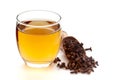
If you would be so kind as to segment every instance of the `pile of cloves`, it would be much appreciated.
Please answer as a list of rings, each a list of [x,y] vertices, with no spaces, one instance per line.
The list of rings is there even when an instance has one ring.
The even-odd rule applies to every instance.
[[[79,41],[73,37],[72,36],[68,36],[64,38],[63,37],[62,44],[62,49],[65,54],[66,57],[68,61],[68,63],[62,62],[59,58],[58,56],[54,61],[54,63],[57,63],[57,67],[67,69],[65,70],[70,70],[70,73],[84,73],[91,74],[89,73],[94,72],[93,68],[96,68],[98,65],[98,61],[95,61],[92,57],[88,57],[86,54],[86,51],[90,50],[91,52],[92,50],[91,46],[90,48],[88,48],[84,49],[83,44],[84,43],[79,43]]]

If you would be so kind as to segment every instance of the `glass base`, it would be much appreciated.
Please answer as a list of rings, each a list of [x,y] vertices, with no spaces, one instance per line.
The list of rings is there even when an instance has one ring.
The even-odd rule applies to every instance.
[[[25,60],[25,63],[28,67],[39,68],[47,67],[51,64],[49,63],[34,63],[26,62]]]

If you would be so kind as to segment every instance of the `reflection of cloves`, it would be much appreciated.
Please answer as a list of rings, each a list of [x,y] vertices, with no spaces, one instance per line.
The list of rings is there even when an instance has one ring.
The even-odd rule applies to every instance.
[[[26,21],[22,23],[28,24],[33,21]]]

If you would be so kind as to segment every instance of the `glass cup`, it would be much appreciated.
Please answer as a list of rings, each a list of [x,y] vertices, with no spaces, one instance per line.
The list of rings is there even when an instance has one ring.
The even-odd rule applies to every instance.
[[[16,31],[16,36],[18,48],[20,55],[24,61],[26,65],[30,66],[31,67],[45,67],[47,66],[54,60],[58,53],[60,47],[61,37],[61,28],[59,23],[61,19],[61,17],[58,13],[50,11],[42,10],[32,10],[30,11],[26,11],[21,13],[17,15],[16,20],[17,18]]]

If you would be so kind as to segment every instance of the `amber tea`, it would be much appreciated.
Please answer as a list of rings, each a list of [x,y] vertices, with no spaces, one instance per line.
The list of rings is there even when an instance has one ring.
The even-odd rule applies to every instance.
[[[31,21],[24,21],[22,22],[27,24],[26,26],[21,24],[18,24],[16,29],[17,41],[18,46],[20,53],[20,54],[23,59],[24,60],[33,64],[45,64],[50,62],[53,61],[57,54],[59,50],[60,42],[61,38],[61,34],[60,25],[58,24],[46,27],[41,27],[39,26],[44,26],[53,24],[56,22],[52,21],[46,21],[38,20],[35,20]],[[33,27],[28,26],[30,25],[33,25]]]
[[[28,10],[30,11],[25,11],[18,14],[16,18],[17,22],[16,29],[16,34],[17,44],[20,55],[24,61],[27,66],[32,67],[36,67],[40,68],[42,67],[46,67],[54,60],[58,53],[60,45],[61,39],[61,28],[59,23],[61,19],[61,16],[57,13],[52,11],[42,10]]]

